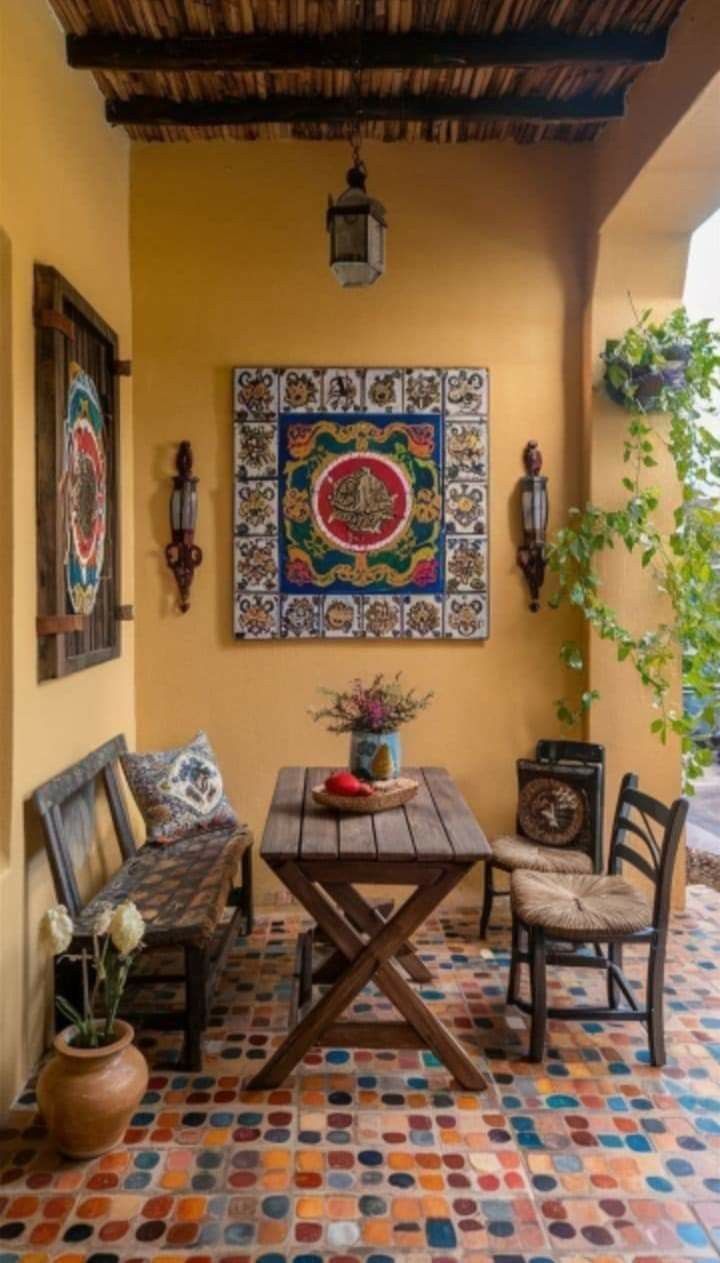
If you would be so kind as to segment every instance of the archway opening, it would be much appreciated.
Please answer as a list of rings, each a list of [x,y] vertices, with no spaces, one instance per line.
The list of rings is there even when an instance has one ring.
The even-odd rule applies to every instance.
[[[696,788],[696,793],[691,802],[687,835],[689,880],[720,885],[720,726],[711,727],[698,719],[698,732],[703,740],[713,751],[714,758]],[[695,230],[691,239],[684,293],[684,303],[693,319],[710,318],[720,329],[720,207]],[[720,388],[702,419],[704,424],[720,439]],[[697,715],[701,708],[700,702],[689,687],[684,683],[684,702],[686,711]],[[699,497],[706,498],[710,493],[709,487],[700,485],[697,489]],[[713,560],[714,568],[720,573],[720,549]],[[720,694],[720,670],[713,684]]]

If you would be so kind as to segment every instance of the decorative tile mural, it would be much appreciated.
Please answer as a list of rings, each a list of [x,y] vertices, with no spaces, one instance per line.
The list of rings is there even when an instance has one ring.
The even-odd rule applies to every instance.
[[[234,371],[235,482],[234,499],[234,634],[239,639],[349,638],[482,640],[488,636],[488,374],[483,368],[298,368],[240,367]]]

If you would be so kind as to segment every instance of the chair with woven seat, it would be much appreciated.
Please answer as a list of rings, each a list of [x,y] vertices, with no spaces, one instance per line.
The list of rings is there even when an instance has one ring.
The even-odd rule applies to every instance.
[[[485,889],[479,929],[480,937],[485,938],[495,897],[509,897],[509,890],[498,889],[494,883],[494,869],[511,875],[519,869],[543,873],[591,873],[600,871],[602,864],[602,831],[604,776],[604,748],[598,744],[572,741],[539,740],[537,744],[535,760],[517,759],[518,800],[515,835],[497,837],[491,844],[492,856],[485,866]]]
[[[637,789],[637,777],[630,773],[623,778],[613,824],[607,875],[588,873],[563,875],[523,871],[512,876],[511,901],[513,917],[511,962],[506,1001],[531,1015],[529,1059],[542,1059],[547,1019],[641,1021],[647,1025],[652,1065],[664,1065],[663,983],[672,877],[688,809],[687,799],[679,798],[669,807]],[[547,1007],[546,972],[547,964],[605,970],[607,982],[607,1005]],[[639,1006],[622,968],[623,944],[647,944],[649,950],[644,1008]],[[620,875],[621,864],[633,865],[652,884],[649,895]],[[518,974],[523,963],[529,966],[531,1000],[525,1001],[518,996]],[[594,954],[579,950],[584,945],[592,947]]]

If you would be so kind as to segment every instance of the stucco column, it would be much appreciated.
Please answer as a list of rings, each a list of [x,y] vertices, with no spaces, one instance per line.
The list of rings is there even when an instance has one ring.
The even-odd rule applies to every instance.
[[[623,461],[623,444],[630,415],[608,398],[601,384],[602,364],[599,357],[607,338],[620,336],[634,320],[628,290],[638,310],[650,307],[659,320],[681,303],[690,237],[685,234],[657,234],[626,230],[621,226],[610,226],[600,235],[588,325],[588,388],[586,392],[587,498],[606,509],[619,507],[628,497],[620,482],[628,470]],[[655,715],[650,696],[629,660],[618,662],[615,646],[592,633],[586,646],[588,687],[599,691],[601,698],[590,710],[587,722],[587,739],[603,743],[607,752],[607,821],[608,829],[621,776],[628,771],[637,772],[643,789],[669,803],[681,792],[681,753],[678,738],[670,739],[665,747],[649,729]],[[668,618],[668,601],[658,591],[650,569],[641,568],[639,553],[631,554],[621,545],[606,553],[602,562],[603,596],[615,607],[622,622],[635,634]],[[672,513],[680,496],[673,465],[661,442],[657,444],[658,467],[647,470],[648,483],[659,488],[661,498],[658,516],[662,529],[672,529]],[[682,907],[684,899],[684,858],[679,856],[673,893],[675,904]],[[673,673],[672,702],[682,704],[680,662]]]

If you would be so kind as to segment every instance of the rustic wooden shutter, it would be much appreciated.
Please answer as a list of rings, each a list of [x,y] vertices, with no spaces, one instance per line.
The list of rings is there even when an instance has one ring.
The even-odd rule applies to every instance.
[[[118,336],[55,268],[37,264],[35,272],[36,377],[36,448],[38,671],[40,680],[64,676],[120,656],[120,529],[119,506],[119,372],[127,371],[127,364],[118,360]],[[65,458],[65,420],[72,363],[79,365],[95,382],[103,414],[106,470],[106,538],[100,582],[93,611],[84,617],[74,613],[67,588],[65,564],[66,546],[63,497],[60,490]]]

